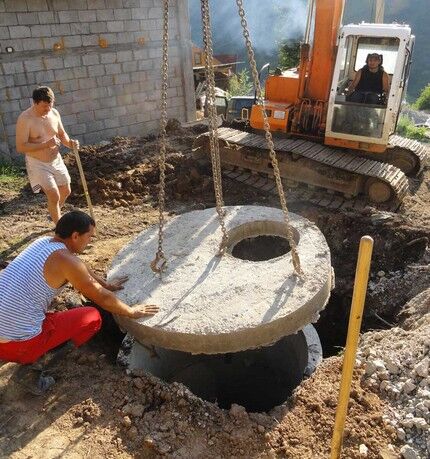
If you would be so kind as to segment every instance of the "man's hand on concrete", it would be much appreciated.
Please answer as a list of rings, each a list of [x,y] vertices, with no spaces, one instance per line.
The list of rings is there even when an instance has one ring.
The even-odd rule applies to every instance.
[[[106,289],[110,290],[111,291],[116,291],[120,290],[124,288],[123,285],[128,279],[128,276],[124,276],[113,280],[106,285]]]
[[[155,305],[147,305],[139,304],[134,306],[129,316],[130,317],[136,319],[148,316],[151,316],[155,314],[159,311],[159,307]]]

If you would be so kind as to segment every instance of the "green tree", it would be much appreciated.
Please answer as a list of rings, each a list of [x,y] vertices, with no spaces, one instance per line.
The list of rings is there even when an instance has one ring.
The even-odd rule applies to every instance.
[[[248,95],[252,89],[253,84],[250,80],[249,72],[245,68],[237,74],[235,74],[229,78],[228,85],[228,91],[231,96],[237,96]]]
[[[414,108],[420,110],[429,110],[430,108],[430,84],[427,85],[427,86],[423,88],[418,98],[414,104],[413,105]]]
[[[296,41],[286,40],[281,43],[279,49],[279,66],[283,69],[287,69],[296,67],[299,65],[300,57],[300,43]]]

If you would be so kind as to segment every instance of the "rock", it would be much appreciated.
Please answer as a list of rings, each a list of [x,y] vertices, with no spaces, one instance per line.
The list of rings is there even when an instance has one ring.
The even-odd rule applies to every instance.
[[[365,457],[367,457],[368,453],[368,449],[366,445],[364,444],[360,444],[359,447],[359,452],[360,456]]]
[[[375,359],[375,360],[368,361],[366,364],[365,371],[366,375],[370,376],[376,372],[380,372],[385,370],[385,366],[383,361],[379,359]]]
[[[390,374],[392,374],[397,375],[400,371],[400,367],[398,363],[391,359],[387,359],[386,358],[385,363],[386,368]]]
[[[404,459],[420,459],[418,455],[414,449],[408,445],[404,445],[401,449],[400,451]]]
[[[134,404],[127,404],[123,407],[122,412],[126,415],[130,415],[134,417],[141,417],[144,411],[144,406],[140,404],[136,403]]]
[[[247,417],[247,413],[245,408],[242,406],[234,403],[231,405],[230,412],[229,410],[230,415],[236,418],[242,418]]]
[[[385,272],[383,270],[379,270],[381,271],[378,271],[377,276],[381,278],[385,276]]]
[[[127,435],[127,437],[132,440],[134,440],[136,439],[138,435],[138,431],[136,427],[134,426],[133,426],[128,430]]]
[[[129,416],[124,416],[122,420],[122,424],[126,427],[130,427],[132,423],[132,422]]]
[[[413,384],[413,380],[412,379],[408,379],[403,385],[402,390],[405,394],[409,394],[410,393],[414,390],[415,390],[416,386],[417,385]]]
[[[424,378],[426,378],[429,374],[429,360],[426,356],[420,363],[416,365],[414,369],[416,374],[421,377]]]
[[[399,440],[404,441],[406,437],[406,434],[404,429],[402,428],[398,428],[397,431],[397,436]]]

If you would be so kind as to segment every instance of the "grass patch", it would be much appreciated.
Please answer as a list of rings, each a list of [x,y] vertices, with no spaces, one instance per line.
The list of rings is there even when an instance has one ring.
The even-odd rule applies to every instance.
[[[27,181],[25,173],[18,167],[12,164],[8,163],[0,163],[0,187],[9,189],[20,189],[25,185]]]
[[[401,115],[399,119],[396,132],[400,135],[408,138],[413,139],[424,141],[428,141],[430,139],[426,135],[427,129],[423,127],[416,127],[408,116]]]

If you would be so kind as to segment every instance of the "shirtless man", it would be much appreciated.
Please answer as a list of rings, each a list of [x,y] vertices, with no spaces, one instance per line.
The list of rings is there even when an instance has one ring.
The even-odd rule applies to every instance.
[[[41,86],[33,91],[33,106],[21,113],[17,120],[16,133],[16,148],[19,153],[25,154],[27,172],[33,192],[37,193],[42,189],[47,197],[49,213],[55,225],[61,217],[61,208],[70,193],[70,176],[59,152],[59,148],[61,144],[69,148],[79,148],[79,141],[71,140],[64,129],[59,112],[53,108],[55,97],[53,92],[49,87]]]

